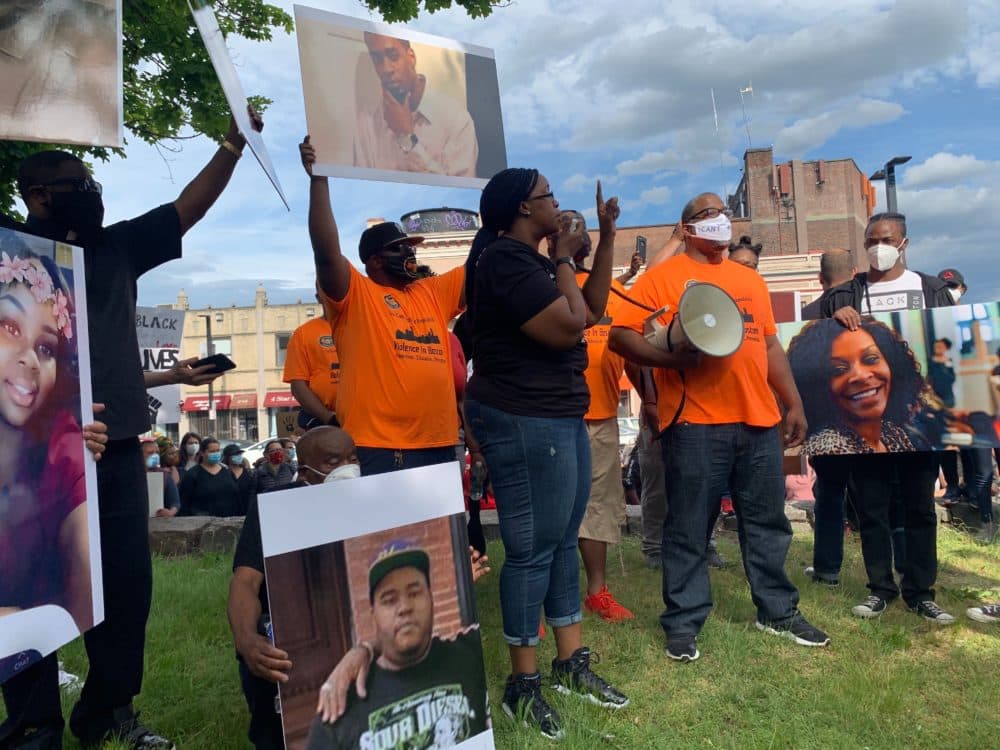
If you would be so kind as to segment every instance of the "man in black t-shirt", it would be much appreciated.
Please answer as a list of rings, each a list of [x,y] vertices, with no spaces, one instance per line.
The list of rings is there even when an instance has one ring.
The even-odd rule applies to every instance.
[[[181,237],[206,214],[228,183],[245,142],[232,120],[225,140],[209,162],[173,203],[165,204],[133,220],[103,227],[104,208],[101,188],[81,159],[65,151],[39,151],[20,163],[16,184],[29,213],[23,231],[84,248],[93,400],[106,406],[101,418],[108,426],[109,443],[97,467],[105,620],[83,636],[91,667],[69,723],[85,747],[115,737],[132,750],[174,749],[174,744],[140,724],[131,701],[141,690],[146,626],[152,594],[152,575],[148,533],[148,500],[138,435],[149,429],[149,416],[135,327],[137,280],[144,273],[181,256]],[[52,654],[2,685],[8,718],[0,728],[0,748],[61,749],[63,725],[56,654]],[[183,383],[202,384],[201,371],[187,368],[178,375]]]
[[[369,569],[369,596],[377,632],[372,650],[379,655],[367,676],[365,700],[350,696],[345,714],[334,724],[325,723],[317,714],[307,739],[307,750],[371,750],[384,747],[398,747],[410,750],[429,750],[452,746],[486,730],[490,726],[478,628],[466,629],[451,640],[433,637],[434,604],[429,579],[430,560],[426,551],[400,539],[384,546]]]

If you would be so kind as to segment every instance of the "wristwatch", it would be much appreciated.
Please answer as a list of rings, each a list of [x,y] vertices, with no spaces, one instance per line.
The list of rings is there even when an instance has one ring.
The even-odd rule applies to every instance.
[[[564,256],[557,259],[556,258],[555,265],[557,269],[560,264],[565,264],[569,265],[571,269],[575,272],[576,268],[575,262],[571,256]]]
[[[397,142],[403,153],[410,153],[417,145],[419,141],[415,133],[411,133],[407,136],[400,136],[397,138]]]

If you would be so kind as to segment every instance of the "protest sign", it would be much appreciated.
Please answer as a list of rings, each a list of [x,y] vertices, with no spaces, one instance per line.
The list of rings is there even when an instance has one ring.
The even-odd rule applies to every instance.
[[[320,175],[457,187],[481,188],[493,174],[507,167],[496,66],[492,50],[389,25],[367,21],[296,5],[295,14],[307,123],[317,157],[313,172]]]
[[[136,307],[136,330],[143,370],[147,372],[157,372],[169,370],[180,360],[180,349],[185,311],[168,308]],[[151,423],[154,427],[180,423],[181,386],[176,384],[147,389],[147,398]]]
[[[8,474],[0,478],[0,656],[0,683],[104,620],[95,463],[83,440],[81,424],[93,421],[83,250],[26,234],[0,229],[0,390],[0,451],[7,459]]]
[[[123,145],[122,42],[121,0],[48,0],[44,2],[0,2],[0,139],[39,141],[49,143],[118,147]]]
[[[279,685],[286,748],[291,750],[351,747],[405,747],[415,750],[448,747],[485,750],[494,747],[487,704],[485,679],[468,546],[459,464],[451,463],[270,493],[258,497],[271,627],[275,646],[287,651],[294,666],[287,682]],[[369,674],[367,699],[361,702],[351,695],[346,713],[335,725],[324,724],[315,714],[320,686],[351,646],[362,641],[372,642],[381,656]],[[395,608],[398,601],[407,601],[409,624],[397,628]],[[413,655],[407,663],[400,663],[401,654]]]
[[[810,427],[802,451],[810,455],[917,451],[997,446],[1000,435],[994,398],[994,379],[1000,376],[1000,365],[996,354],[1000,338],[1000,303],[992,303],[886,313],[863,317],[860,330],[852,332],[833,319],[779,324],[779,337],[785,347]]]
[[[260,132],[253,128],[247,109],[248,101],[238,74],[234,66],[212,7],[212,0],[188,0],[197,27],[203,40],[235,121],[248,146],[277,192],[286,208],[290,210],[279,180]]]

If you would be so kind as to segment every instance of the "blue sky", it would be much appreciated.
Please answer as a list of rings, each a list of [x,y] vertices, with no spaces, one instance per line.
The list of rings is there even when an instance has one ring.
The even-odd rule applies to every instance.
[[[738,181],[746,142],[738,91],[752,81],[755,96],[747,99],[754,147],[774,145],[776,160],[851,157],[869,174],[895,154],[909,154],[914,160],[898,170],[898,203],[910,219],[910,267],[934,273],[947,265],[960,268],[970,283],[970,301],[1000,300],[1000,263],[996,261],[1000,219],[996,204],[1000,178],[1000,28],[992,0],[874,2],[867,0],[747,0],[737,5],[719,0],[639,1],[611,4],[580,0],[515,0],[484,20],[471,20],[461,10],[421,16],[410,27],[496,50],[509,164],[538,167],[549,179],[562,205],[592,210],[595,180],[604,179],[606,193],[622,197],[622,226],[674,221],[688,197],[705,190],[732,190]],[[185,237],[185,258],[155,270],[140,281],[141,304],[169,303],[183,287],[195,306],[251,305],[256,284],[263,282],[273,303],[311,297],[313,285],[312,259],[306,229],[308,184],[298,162],[297,145],[306,130],[295,37],[281,34],[272,43],[228,42],[247,91],[273,98],[263,132],[293,211],[286,212],[250,155],[240,163],[232,184],[206,219]],[[179,143],[176,154],[130,142],[127,159],[97,166],[111,220],[126,218],[174,197],[213,153],[214,143],[203,138]],[[368,217],[398,218],[405,211],[443,205],[477,208],[479,191],[332,179],[333,204],[345,250],[356,262],[357,241]],[[312,6],[379,21],[355,0],[311,0]],[[721,133],[715,133],[709,88],[715,89]]]

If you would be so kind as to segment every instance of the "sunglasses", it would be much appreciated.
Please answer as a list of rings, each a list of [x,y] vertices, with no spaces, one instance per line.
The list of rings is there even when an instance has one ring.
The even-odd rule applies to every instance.
[[[66,186],[71,187],[73,192],[95,193],[102,196],[102,185],[91,177],[67,177],[65,178],[60,178],[33,186],[35,188],[43,187]]]

